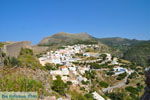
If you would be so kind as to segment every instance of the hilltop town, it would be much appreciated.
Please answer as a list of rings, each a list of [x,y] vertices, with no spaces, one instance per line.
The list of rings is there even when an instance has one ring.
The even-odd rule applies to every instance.
[[[130,61],[124,58],[121,49],[115,48],[110,46],[109,44],[117,45],[109,42],[111,41],[108,38],[108,45],[101,42],[97,39],[92,37],[86,33],[76,34],[76,35],[64,33],[59,33],[49,37],[45,38],[37,45],[31,46],[30,42],[26,41],[20,42],[4,42],[0,44],[0,78],[1,76],[0,85],[0,90],[3,91],[36,91],[39,95],[39,99],[44,100],[137,100],[143,95],[145,85],[144,80],[144,67],[134,61]],[[123,49],[128,45],[122,44]],[[123,43],[128,40],[122,39]],[[80,37],[87,37],[84,39]],[[112,42],[117,41],[117,39]],[[131,42],[132,40],[128,41]]]
[[[101,92],[105,93],[113,91],[113,89],[115,89],[123,87],[127,85],[129,80],[128,81],[128,77],[132,77],[133,73],[135,73],[135,70],[127,66],[130,62],[122,59],[122,60],[118,58],[111,55],[112,54],[106,53],[91,52],[88,50],[92,48],[96,49],[100,47],[97,45],[90,45],[78,44],[76,45],[68,46],[64,46],[59,49],[58,49],[55,51],[50,51],[42,55],[39,58],[40,63],[44,66],[47,65],[47,66],[50,65],[49,67],[51,67],[49,72],[52,77],[52,80],[57,80],[58,76],[59,76],[64,83],[68,83],[71,84],[71,87],[78,87],[83,90],[92,94],[93,94],[93,99],[98,100],[104,100],[107,99],[103,97]],[[113,78],[117,77],[116,79],[121,81],[111,84],[110,84],[106,82],[97,80],[102,87],[101,90],[91,92],[92,88],[91,85],[93,84],[92,80],[93,82],[92,76],[88,76],[88,74],[94,73],[97,72],[101,72],[101,71],[105,72],[104,76]],[[53,67],[49,64],[54,64],[55,67]],[[64,100],[63,98],[59,98],[58,100]],[[55,95],[54,97],[51,98],[55,98]]]

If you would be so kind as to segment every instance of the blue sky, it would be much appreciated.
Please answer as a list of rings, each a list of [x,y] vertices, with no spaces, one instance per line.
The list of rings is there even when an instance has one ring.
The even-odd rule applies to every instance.
[[[146,39],[146,40],[150,39],[150,0],[0,0],[0,41],[17,41],[28,40],[33,42],[34,44],[39,42],[43,37],[49,36],[55,33],[60,32],[67,32],[72,33],[87,32],[95,37],[103,38],[104,37],[120,37],[140,39]]]

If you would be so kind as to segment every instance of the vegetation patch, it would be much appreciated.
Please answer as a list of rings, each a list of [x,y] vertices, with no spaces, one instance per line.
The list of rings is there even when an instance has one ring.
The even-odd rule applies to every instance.
[[[106,88],[110,85],[109,84],[103,81],[99,82],[99,85],[104,88]]]

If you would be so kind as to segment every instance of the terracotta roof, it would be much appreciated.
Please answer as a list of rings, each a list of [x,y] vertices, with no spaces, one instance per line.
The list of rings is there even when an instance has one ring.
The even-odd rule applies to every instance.
[[[61,68],[67,68],[67,66],[58,66]]]

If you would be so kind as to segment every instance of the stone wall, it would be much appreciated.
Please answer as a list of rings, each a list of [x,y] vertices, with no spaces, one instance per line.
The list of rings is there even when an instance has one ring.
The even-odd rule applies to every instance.
[[[48,50],[49,48],[50,47],[40,46],[32,46],[32,49],[35,55],[36,54],[42,53]]]
[[[16,57],[19,55],[21,48],[30,48],[31,50],[31,42],[27,41],[23,41],[21,42],[17,42],[5,45],[4,46],[3,50],[6,54],[7,56]]]
[[[3,67],[4,66],[2,54],[2,49],[0,47],[0,67]]]
[[[41,53],[46,51],[48,48],[49,47],[39,46],[34,45],[36,46],[31,46],[31,42],[29,41],[23,41],[19,42],[10,42],[7,44],[3,46],[5,47],[1,48],[4,53],[6,53],[7,56],[13,57],[17,57],[19,55],[21,48],[27,48],[32,49],[35,54]]]

